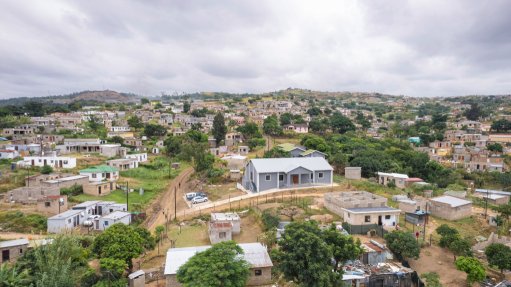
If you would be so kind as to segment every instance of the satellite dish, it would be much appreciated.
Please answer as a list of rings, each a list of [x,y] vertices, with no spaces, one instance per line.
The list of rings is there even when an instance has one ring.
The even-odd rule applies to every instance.
[[[59,204],[62,205],[64,204],[64,198],[59,198]]]

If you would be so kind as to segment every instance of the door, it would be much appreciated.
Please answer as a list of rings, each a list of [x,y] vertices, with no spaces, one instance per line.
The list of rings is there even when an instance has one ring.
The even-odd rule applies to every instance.
[[[292,183],[295,185],[299,184],[299,175],[292,175]]]
[[[47,160],[45,158],[44,160],[44,166],[48,165],[47,164]]]
[[[5,262],[11,261],[10,260],[10,251],[8,250],[3,250],[2,253],[2,263]]]
[[[101,186],[98,186],[98,194],[101,195]]]
[[[382,215],[378,216],[378,225],[381,226],[382,224],[382,216],[380,216]]]

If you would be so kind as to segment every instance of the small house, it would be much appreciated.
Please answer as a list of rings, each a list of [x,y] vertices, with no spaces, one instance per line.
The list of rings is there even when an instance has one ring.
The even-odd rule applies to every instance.
[[[13,263],[27,251],[29,243],[28,239],[15,239],[17,240],[12,240],[0,241],[0,250],[1,254],[0,261],[0,265],[7,263]]]
[[[71,209],[51,217],[47,221],[47,233],[61,233],[68,232],[78,227],[87,219],[83,210],[77,210]]]
[[[89,177],[89,181],[94,182],[111,181],[115,181],[117,180],[119,176],[119,172],[117,168],[106,165],[102,165],[98,166],[95,166],[84,169],[79,171],[80,175],[86,175]]]
[[[37,211],[43,213],[53,215],[58,214],[64,211],[68,210],[68,205],[67,196],[65,195],[56,195],[52,196],[46,196],[40,199],[38,199],[37,204]]]
[[[0,150],[0,159],[12,159],[16,158],[20,156],[19,152],[15,150],[8,149],[4,150]]]
[[[249,151],[249,147],[247,146],[238,146],[238,154],[243,155],[247,155]]]
[[[389,173],[379,172],[377,173],[378,177],[378,183],[387,187],[389,183],[393,183],[396,187],[401,188],[405,188],[406,186],[406,179],[408,179],[408,176],[404,174],[394,173]]]
[[[106,163],[107,165],[115,168],[121,171],[137,168],[138,168],[138,164],[139,162],[135,159],[130,158],[126,158],[124,159],[118,159],[108,160]]]
[[[449,196],[439,196],[441,197],[430,198],[430,211],[432,215],[445,219],[450,220],[457,220],[471,216],[472,208],[472,202],[467,200],[455,197]]]
[[[23,161],[20,163],[24,166],[30,166],[37,167],[50,166],[57,169],[62,168],[67,169],[76,168],[76,158],[70,157],[48,156],[27,156],[29,157],[24,157]]]
[[[357,180],[361,179],[361,167],[345,167],[345,178],[348,179],[352,179]]]
[[[249,263],[250,267],[249,275],[246,284],[248,286],[257,286],[272,284],[271,275],[271,271],[273,264],[268,253],[266,248],[260,243],[240,243],[239,245],[243,251],[242,258]],[[179,268],[183,265],[193,256],[198,253],[206,250],[212,246],[195,246],[197,247],[172,248],[167,251],[164,272],[167,287],[175,287],[182,286],[177,280],[176,275]]]
[[[131,214],[127,212],[119,211],[115,211],[111,213],[110,213],[95,220],[94,225],[95,229],[98,230],[104,230],[113,225],[113,224],[120,223],[127,225],[131,224]]]

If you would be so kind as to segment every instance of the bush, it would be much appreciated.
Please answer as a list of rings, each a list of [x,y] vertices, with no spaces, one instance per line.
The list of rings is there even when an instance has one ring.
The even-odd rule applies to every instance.
[[[60,189],[60,193],[63,195],[71,196],[75,196],[83,193],[83,186],[81,185],[74,184],[74,185],[68,188],[62,188]]]
[[[53,172],[53,168],[51,166],[47,165],[46,165],[42,167],[41,166],[40,172],[43,174],[51,174]]]
[[[421,276],[424,280],[426,284],[427,287],[442,287],[442,285],[439,280],[439,275],[435,272],[429,272],[427,273],[423,273]]]
[[[277,216],[268,211],[264,211],[262,214],[262,221],[264,226],[264,230],[267,231],[277,227],[280,221],[280,218]]]

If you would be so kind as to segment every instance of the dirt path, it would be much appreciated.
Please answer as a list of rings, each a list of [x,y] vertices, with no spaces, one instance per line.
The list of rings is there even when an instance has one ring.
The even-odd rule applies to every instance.
[[[26,238],[30,240],[37,239],[41,239],[47,237],[46,235],[35,234],[27,233],[6,232],[0,232],[0,238],[6,240],[11,240],[23,238]]]
[[[159,225],[164,225],[166,221],[166,214],[169,221],[174,218],[174,192],[177,192],[176,198],[177,200],[177,209],[178,211],[187,207],[183,201],[182,196],[188,190],[187,186],[190,178],[194,171],[192,167],[189,167],[179,174],[171,183],[165,192],[158,196],[146,211],[147,217],[145,224],[148,230],[153,231]]]
[[[433,246],[422,248],[419,260],[409,260],[410,265],[420,275],[427,272],[436,272],[440,277],[440,281],[444,287],[451,287],[466,286],[466,275],[464,272],[457,270],[454,264],[454,255],[449,251],[434,245]]]

